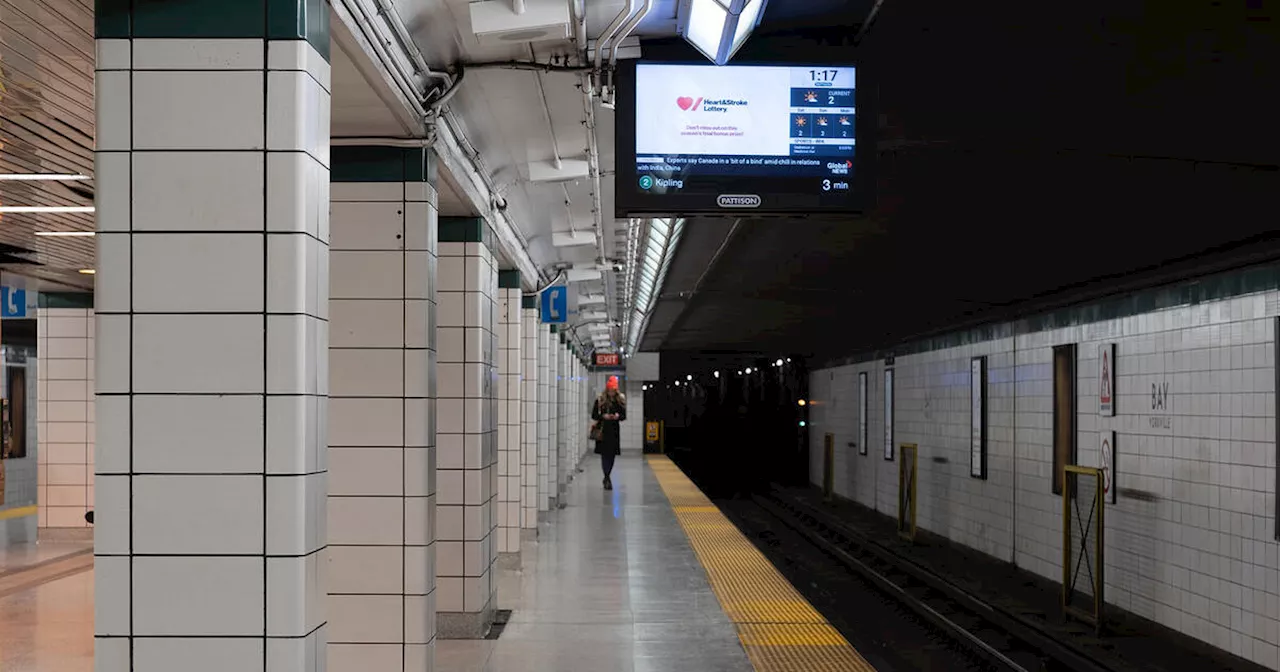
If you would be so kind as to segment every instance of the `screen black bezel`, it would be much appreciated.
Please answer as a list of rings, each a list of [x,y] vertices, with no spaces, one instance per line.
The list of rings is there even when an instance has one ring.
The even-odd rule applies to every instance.
[[[641,59],[624,61],[618,64],[616,74],[615,155],[615,183],[614,193],[615,217],[622,219],[633,217],[668,217],[692,215],[749,216],[791,216],[813,214],[858,215],[868,210],[870,202],[870,158],[873,151],[869,129],[874,117],[870,118],[871,102],[866,93],[861,67],[851,60],[846,62],[818,61],[811,62],[747,60],[720,67],[755,66],[794,68],[854,67],[855,87],[855,173],[852,177],[849,197],[839,204],[816,204],[808,194],[770,193],[761,188],[767,178],[745,181],[750,186],[735,190],[734,194],[755,194],[761,197],[761,206],[753,208],[727,208],[718,206],[715,194],[671,194],[647,197],[637,192],[638,174],[636,168],[636,70],[638,64],[706,66],[709,62],[692,60]]]

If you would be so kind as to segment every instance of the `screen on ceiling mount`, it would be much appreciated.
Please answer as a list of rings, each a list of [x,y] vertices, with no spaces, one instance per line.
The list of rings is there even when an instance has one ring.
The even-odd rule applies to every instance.
[[[856,69],[847,65],[699,65],[676,63],[630,62],[619,86],[616,201],[618,217],[719,213],[727,215],[766,214],[849,213],[861,210],[856,185]]]

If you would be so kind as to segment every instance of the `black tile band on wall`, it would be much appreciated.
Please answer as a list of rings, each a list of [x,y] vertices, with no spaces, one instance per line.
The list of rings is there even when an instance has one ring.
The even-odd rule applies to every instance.
[[[522,289],[520,270],[499,270],[498,279],[498,287],[505,289]]]
[[[437,160],[434,152],[426,148],[401,148],[382,146],[336,146],[331,148],[331,173],[330,178],[332,182],[424,182],[436,184]]]
[[[328,62],[331,58],[330,25],[330,0],[95,0],[95,34],[98,39],[168,38],[307,40]]]
[[[492,252],[496,254],[493,230],[483,217],[450,217],[440,216],[438,222],[438,242],[463,243],[481,243]]]

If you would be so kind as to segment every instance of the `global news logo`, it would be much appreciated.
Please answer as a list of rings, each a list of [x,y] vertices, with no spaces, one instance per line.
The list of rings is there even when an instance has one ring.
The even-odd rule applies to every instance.
[[[832,175],[848,175],[852,169],[853,165],[851,161],[846,161],[844,162],[829,162],[826,167]]]

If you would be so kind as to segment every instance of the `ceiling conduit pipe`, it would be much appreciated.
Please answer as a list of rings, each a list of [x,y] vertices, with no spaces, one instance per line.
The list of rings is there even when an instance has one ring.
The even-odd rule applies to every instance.
[[[616,39],[612,40],[609,46],[610,53],[607,82],[601,87],[601,98],[607,108],[612,109],[615,103],[613,76],[616,66],[618,48],[621,44],[649,14],[653,6],[653,0],[645,0],[640,10],[631,16],[618,33]]]
[[[512,8],[514,13],[518,15],[525,13],[525,0],[512,0]]]
[[[598,77],[602,64],[604,50],[622,25],[637,9],[636,4],[638,0],[628,0],[627,8],[620,12],[604,33],[601,34],[597,40],[596,50],[594,58],[594,75]]]
[[[646,18],[653,8],[653,0],[644,0],[644,4],[640,10],[631,16],[618,33],[616,38],[609,44],[610,52],[609,65],[611,69],[616,66],[618,48],[624,40],[626,40],[642,21]]]
[[[586,7],[586,0],[574,0],[572,7],[574,14],[577,50],[578,54],[584,59],[587,51],[587,44]]]
[[[421,52],[413,41],[405,24],[389,0],[374,0],[378,8],[378,13],[391,27],[399,43],[402,50],[408,57],[412,63],[416,72],[429,79],[441,80],[445,82],[445,86],[448,87],[451,79],[448,74],[433,72],[430,68]]]
[[[382,63],[413,107],[415,113],[425,116],[427,111],[422,104],[422,93],[406,74],[399,59],[393,58],[387,48],[387,43],[375,26],[373,18],[369,13],[362,0],[342,0],[343,5],[355,20],[365,39],[375,52],[376,57]]]

